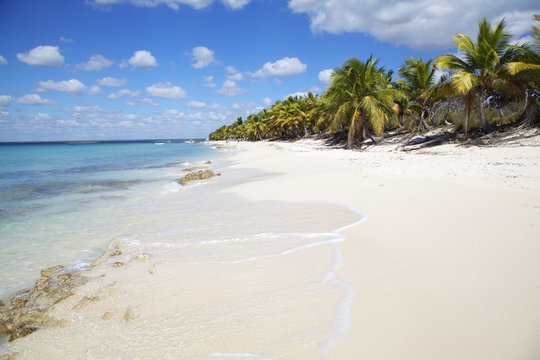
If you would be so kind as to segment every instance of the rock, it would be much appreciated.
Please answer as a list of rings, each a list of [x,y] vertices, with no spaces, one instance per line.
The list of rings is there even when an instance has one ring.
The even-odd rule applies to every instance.
[[[94,267],[101,264],[111,257],[118,256],[122,254],[122,253],[119,249],[116,249],[112,250],[107,250],[89,266]]]
[[[191,172],[187,174],[181,178],[177,180],[178,183],[183,186],[192,181],[203,180],[209,179],[216,176],[220,176],[222,174],[217,174],[212,171],[213,170],[209,170],[203,171],[202,170],[195,172]]]
[[[115,267],[121,267],[126,265],[125,263],[117,261],[118,262],[114,262],[113,265]]]
[[[205,164],[211,164],[213,163],[209,160],[204,163]]]
[[[72,309],[76,310],[84,307],[93,302],[95,302],[101,300],[101,298],[94,296],[92,297],[84,296]]]
[[[109,311],[106,312],[101,316],[102,320],[107,321],[113,318],[114,314],[113,312]]]
[[[25,336],[35,331],[42,326],[54,326],[61,325],[63,322],[50,317],[47,313],[49,309],[59,302],[73,295],[73,289],[86,283],[88,279],[78,273],[74,273],[66,272],[61,265],[41,270],[41,278],[37,280],[33,288],[24,290],[18,293],[10,299],[10,304],[4,309],[0,310],[0,334],[10,334],[9,341]]]
[[[18,358],[19,353],[17,351],[16,353],[6,354],[4,354],[0,355],[0,360],[14,360]]]
[[[145,260],[149,258],[151,256],[147,253],[141,253],[131,259],[133,260]]]
[[[136,319],[137,315],[135,311],[129,308],[127,308],[123,316],[123,319],[127,322],[129,322]]]

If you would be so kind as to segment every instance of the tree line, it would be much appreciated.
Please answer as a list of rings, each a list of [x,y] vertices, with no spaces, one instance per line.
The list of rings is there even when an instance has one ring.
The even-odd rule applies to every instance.
[[[511,43],[512,35],[505,31],[504,19],[494,26],[485,19],[478,24],[478,34],[475,42],[467,35],[457,33],[453,40],[458,50],[457,54],[445,54],[426,61],[412,58],[406,59],[398,71],[398,77],[394,80],[392,72],[379,65],[378,59],[371,56],[365,61],[354,58],[348,59],[344,65],[332,71],[331,82],[326,92],[320,96],[309,93],[302,97],[294,96],[282,101],[277,101],[268,108],[248,116],[246,120],[238,118],[230,125],[223,126],[208,135],[210,140],[235,140],[293,139],[315,135],[327,135],[345,143],[348,148],[359,147],[368,138],[377,143],[386,131],[399,129],[405,131],[420,132],[439,127],[448,127],[454,131],[461,131],[467,134],[471,128],[487,132],[500,125],[513,122],[521,122],[530,127],[539,121],[540,113],[540,30],[533,26],[535,41],[515,45]],[[437,69],[446,71],[442,77],[437,77]],[[540,22],[540,16],[535,15],[535,20]]]

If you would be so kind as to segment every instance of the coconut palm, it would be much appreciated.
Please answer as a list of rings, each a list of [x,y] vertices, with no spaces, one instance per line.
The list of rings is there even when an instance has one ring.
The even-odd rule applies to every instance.
[[[383,132],[385,124],[390,117],[395,115],[392,109],[394,98],[399,97],[401,92],[392,87],[386,72],[383,68],[377,67],[378,60],[371,57],[365,62],[352,58],[346,61],[345,65],[334,70],[331,84],[325,95],[327,104],[331,113],[331,128],[337,129],[344,124],[348,124],[347,148],[356,147],[357,143],[362,141],[366,135],[373,139],[373,133],[378,136]]]
[[[400,105],[400,110],[403,111],[409,109],[417,112],[419,116],[414,126],[425,129],[429,127],[426,121],[426,117],[429,109],[437,99],[436,93],[428,91],[436,84],[436,78],[435,73],[436,69],[432,60],[425,62],[421,58],[418,60],[412,58],[405,60],[405,65],[398,70],[401,78],[397,80],[400,89],[407,94],[411,101],[410,103],[404,102]]]
[[[520,57],[519,61],[510,62],[506,65],[506,69],[512,74],[516,74],[523,71],[527,71],[529,74],[527,75],[533,75],[537,81],[540,73],[540,31],[537,27],[533,26],[532,29],[535,34],[535,41],[529,46],[524,46],[524,54]],[[534,17],[535,21],[540,21],[540,15],[535,15]]]
[[[458,55],[448,54],[439,56],[435,62],[440,69],[450,69],[452,72],[450,84],[454,92],[465,95],[465,108],[466,112],[465,127],[465,133],[468,129],[471,109],[476,96],[478,103],[478,112],[483,130],[488,131],[490,127],[485,114],[485,104],[489,89],[500,90],[524,97],[524,88],[511,74],[506,71],[505,65],[514,60],[520,52],[516,47],[510,46],[511,35],[504,31],[505,23],[503,18],[492,30],[489,22],[485,18],[478,26],[478,34],[476,44],[469,36],[459,33],[452,39],[458,48]]]

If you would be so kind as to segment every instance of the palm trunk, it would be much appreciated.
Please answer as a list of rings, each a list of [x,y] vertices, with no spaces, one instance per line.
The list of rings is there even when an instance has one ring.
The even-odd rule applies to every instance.
[[[356,137],[358,133],[360,133],[362,137],[361,130],[363,129],[357,129],[358,126],[362,127],[362,122],[361,124],[362,119],[360,117],[360,113],[357,108],[355,111],[351,119],[351,122],[349,127],[348,136],[347,146],[350,150],[351,149],[356,146],[357,141]],[[360,143],[363,139],[363,136],[360,140]]]
[[[490,126],[487,120],[485,113],[485,90],[481,89],[479,96],[479,115],[482,128],[484,132],[488,132],[490,130]]]
[[[349,126],[347,142],[347,147],[348,149],[352,149],[354,147],[355,141],[354,136],[355,138],[355,129],[356,125],[355,120],[356,120],[354,114],[351,120],[351,121],[351,122]]]

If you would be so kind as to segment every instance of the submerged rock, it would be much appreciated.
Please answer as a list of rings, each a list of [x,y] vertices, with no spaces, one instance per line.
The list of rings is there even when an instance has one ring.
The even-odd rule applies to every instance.
[[[37,280],[33,288],[21,291],[10,299],[10,304],[4,309],[0,309],[0,334],[10,334],[9,341],[28,335],[35,331],[40,327],[45,326],[52,326],[65,325],[65,321],[60,321],[53,318],[47,314],[48,310],[61,301],[73,295],[73,289],[88,282],[88,279],[77,273],[66,272],[61,265],[41,270],[41,278]]]
[[[216,176],[220,176],[222,174],[216,174],[211,170],[201,171],[203,170],[195,172],[191,172],[176,181],[181,185],[185,185],[189,182],[193,181],[210,179],[211,178]]]

